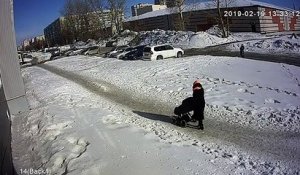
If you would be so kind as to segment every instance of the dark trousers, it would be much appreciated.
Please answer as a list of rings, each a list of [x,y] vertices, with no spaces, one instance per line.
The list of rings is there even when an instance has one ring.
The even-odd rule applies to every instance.
[[[243,57],[244,57],[244,51],[240,51],[240,56]]]

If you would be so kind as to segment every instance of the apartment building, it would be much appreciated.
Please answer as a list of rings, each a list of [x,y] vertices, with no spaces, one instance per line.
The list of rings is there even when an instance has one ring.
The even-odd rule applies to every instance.
[[[44,29],[44,34],[46,43],[48,47],[52,47],[52,46],[65,44],[65,41],[63,37],[63,31],[64,21],[64,17],[60,17],[54,21]]]
[[[80,39],[84,36],[88,38],[98,37],[103,34],[104,28],[106,33],[112,33],[110,10],[105,10],[100,12],[91,12],[84,15],[79,16],[72,16],[68,18],[64,17],[60,17],[54,21],[44,29],[44,33],[46,42],[49,48],[53,46],[58,45],[68,44],[73,42],[73,40]]]
[[[166,5],[158,5],[148,4],[144,4],[140,3],[140,4],[135,5],[131,7],[132,12],[132,16],[137,16],[150,12],[159,10],[164,9],[168,8],[167,7]]]
[[[155,0],[154,3],[156,5],[166,5],[167,7],[171,7],[174,3],[175,0]]]

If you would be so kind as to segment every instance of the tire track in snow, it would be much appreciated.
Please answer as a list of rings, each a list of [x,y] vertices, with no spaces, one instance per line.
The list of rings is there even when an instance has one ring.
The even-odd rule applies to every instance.
[[[281,132],[273,131],[257,131],[250,128],[234,125],[219,121],[215,121],[206,116],[204,126],[205,124],[205,129],[203,132],[189,128],[180,128],[175,126],[173,127],[182,132],[190,134],[200,139],[209,139],[217,142],[222,141],[232,146],[237,146],[240,148],[257,156],[269,157],[273,160],[278,160],[286,162],[299,163],[300,165],[300,134],[298,133]],[[91,79],[91,78],[57,68],[49,65],[44,64],[38,66],[53,73],[63,77],[76,83],[96,94],[106,98],[114,102],[128,107],[134,111],[137,111],[144,114],[142,116],[148,118],[153,119],[153,115],[157,115],[157,119],[164,122],[170,123],[170,118],[166,117],[172,115],[173,108],[174,106],[157,101],[151,101],[143,97],[140,99],[134,99],[132,94],[104,81]]]

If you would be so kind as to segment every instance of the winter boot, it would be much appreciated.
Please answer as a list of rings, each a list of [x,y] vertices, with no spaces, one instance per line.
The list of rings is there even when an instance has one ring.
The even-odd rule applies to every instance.
[[[198,129],[203,130],[204,130],[203,121],[201,120],[199,120]]]

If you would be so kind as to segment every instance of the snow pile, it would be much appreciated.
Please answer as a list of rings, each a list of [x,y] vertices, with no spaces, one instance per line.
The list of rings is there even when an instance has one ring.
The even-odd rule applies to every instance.
[[[245,47],[245,51],[252,52],[267,53],[286,54],[291,55],[289,54],[298,55],[300,54],[300,37],[294,38],[296,37],[286,36],[280,36],[282,37],[269,38],[265,39],[261,39],[249,41],[234,43],[228,46],[229,49],[235,50],[239,50],[239,49],[242,43]]]
[[[212,46],[217,45],[234,41],[234,39],[230,37],[226,38],[221,38],[217,36],[212,35],[205,32],[198,32],[190,38],[189,46],[187,47],[192,48],[204,48],[208,46]]]
[[[215,25],[213,26],[207,30],[206,31],[208,34],[217,36],[218,37],[222,37],[222,30],[217,26],[219,25]]]
[[[109,38],[106,44],[106,46],[110,47],[113,46],[117,46],[130,45],[130,42],[131,44],[133,40],[137,37],[138,33],[133,31],[128,30],[124,30],[121,34],[113,36],[114,37]]]
[[[46,61],[50,60],[51,56],[51,53],[47,52],[33,52],[29,54],[32,55],[33,59],[32,57],[31,63],[34,64],[40,63]]]
[[[79,41],[75,42],[75,43],[71,45],[71,48],[79,49],[83,49],[88,47],[86,42],[80,41]]]
[[[170,44],[176,46],[181,47],[185,49],[190,48],[203,48],[209,46],[216,45],[233,41],[235,40],[232,38],[221,38],[217,36],[212,35],[206,32],[197,32],[197,33],[189,31],[166,31],[157,29],[157,30],[150,31],[140,32],[139,36],[139,40],[140,40],[139,44],[153,45],[160,44]]]
[[[86,46],[89,47],[95,46],[96,45],[96,41],[92,39],[88,39],[86,42]]]
[[[70,45],[66,45],[58,47],[59,48],[61,52],[69,50],[71,47]]]

